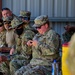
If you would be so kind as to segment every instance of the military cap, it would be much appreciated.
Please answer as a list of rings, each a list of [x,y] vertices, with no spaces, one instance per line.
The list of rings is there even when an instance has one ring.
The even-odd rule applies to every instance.
[[[23,17],[30,17],[31,16],[31,12],[30,11],[26,11],[22,10],[20,12],[19,18],[20,16]]]
[[[33,27],[39,27],[46,23],[48,20],[48,16],[46,15],[40,15],[42,16],[37,16],[39,17],[35,18]]]
[[[0,26],[3,26],[3,21],[4,20],[0,19]]]
[[[13,28],[17,27],[22,24],[24,23],[20,20],[16,20],[18,19],[14,20],[16,19],[12,20],[11,23],[11,27]]]

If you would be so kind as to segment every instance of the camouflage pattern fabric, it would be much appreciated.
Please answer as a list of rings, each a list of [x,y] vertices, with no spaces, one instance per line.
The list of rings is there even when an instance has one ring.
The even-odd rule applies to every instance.
[[[33,47],[33,58],[30,63],[33,65],[39,65],[37,64],[44,65],[49,65],[49,63],[50,65],[49,60],[50,62],[59,57],[58,53],[59,49],[58,51],[59,43],[59,38],[57,34],[56,35],[55,31],[51,30],[49,30],[43,35],[37,35],[33,38],[36,39],[37,39],[38,43],[39,42],[37,46],[36,48],[35,46],[35,50]],[[39,37],[38,39],[36,38]],[[42,59],[41,61],[39,60]],[[47,59],[48,59],[48,60],[47,61]],[[38,61],[40,62],[37,62]]]
[[[35,33],[30,30],[25,30],[20,37],[20,39],[17,39],[17,44],[16,48],[18,48],[16,50],[18,51],[18,55],[16,55],[10,63],[10,70],[11,74],[14,74],[16,70],[17,70],[21,67],[28,64],[30,61],[32,54],[32,48],[27,46],[27,45],[24,44],[29,40],[33,38],[34,34]],[[19,49],[19,47],[20,47],[20,48]]]
[[[68,66],[70,71],[73,75],[75,75],[75,33],[74,33],[71,39],[69,44],[69,48],[68,55],[66,60],[68,60],[64,63],[67,63]]]
[[[19,16],[26,17],[30,17],[31,16],[31,12],[30,11],[26,11],[22,10],[21,9],[20,14]]]
[[[49,30],[43,35],[37,34],[34,38],[33,40],[37,40],[38,42],[38,43],[37,47],[33,47],[33,51],[32,56],[33,54],[32,58],[33,57],[30,62],[31,66],[30,65],[28,69],[27,68],[28,66],[24,66],[20,68],[20,69],[16,71],[15,75],[29,75],[27,74],[31,75],[35,75],[33,74],[38,75],[50,75],[51,71],[51,65],[53,60],[59,58],[58,49],[59,44],[59,40],[58,35],[54,32],[56,31],[50,30]],[[39,69],[41,68],[36,69],[36,66],[40,66],[38,67],[44,66],[44,67],[47,66],[49,66],[45,68],[46,70],[43,69],[43,67],[42,68],[40,73]],[[32,69],[35,68],[35,70]],[[46,73],[50,72],[49,73],[49,74]],[[35,67],[32,67],[33,66]]]
[[[31,24],[24,24],[24,28],[28,30],[33,30],[33,28],[29,25]]]
[[[9,61],[5,62],[4,62],[0,64],[1,70],[4,74],[5,72],[5,75],[10,75],[10,70],[9,65]]]
[[[15,36],[13,36],[14,31],[11,31],[9,33],[7,32],[7,34],[6,33],[3,33],[3,38],[2,39],[0,38],[1,40],[3,40],[3,43],[0,43],[5,45],[5,40],[7,41],[8,46],[11,46],[13,42],[15,42],[15,41],[12,41],[12,36],[16,38]],[[1,71],[4,72],[6,75],[10,75],[10,68],[9,68],[9,64],[8,64],[10,61],[8,61],[8,63],[5,62],[1,63]],[[13,20],[19,20],[19,18],[17,16],[13,14],[11,19],[8,20],[11,20],[11,23]],[[1,36],[2,37],[2,34],[0,33]],[[11,40],[12,42],[10,42]],[[11,36],[9,37],[9,36]],[[6,39],[4,40],[4,39]],[[11,39],[9,40],[9,39]],[[3,18],[4,19],[4,18]],[[7,38],[6,38],[7,37]],[[14,39],[14,38],[13,38]]]
[[[5,46],[6,42],[6,31],[4,29],[4,31],[0,33],[0,47],[1,45]]]
[[[10,46],[11,48],[15,46],[16,42],[15,44],[15,38],[16,38],[13,30],[8,30],[10,31],[6,31],[6,35],[4,36],[6,36],[5,40],[6,38],[6,42],[9,48]],[[1,63],[1,71],[8,75],[10,75],[10,71],[9,64],[11,60],[6,62]],[[8,54],[9,56],[9,52],[6,56],[6,54],[5,52],[6,57]]]
[[[25,30],[30,30],[34,32],[36,35],[37,31],[36,28],[32,27],[30,23],[26,24],[25,22],[24,26]]]
[[[24,66],[20,68],[20,69],[15,72],[15,75],[51,75],[50,68],[49,66],[33,66],[29,64],[26,66]]]

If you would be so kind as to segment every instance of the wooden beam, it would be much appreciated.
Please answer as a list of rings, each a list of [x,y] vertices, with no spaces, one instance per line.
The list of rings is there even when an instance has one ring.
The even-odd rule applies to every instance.
[[[2,5],[2,0],[0,0],[0,19],[2,17],[1,13]]]

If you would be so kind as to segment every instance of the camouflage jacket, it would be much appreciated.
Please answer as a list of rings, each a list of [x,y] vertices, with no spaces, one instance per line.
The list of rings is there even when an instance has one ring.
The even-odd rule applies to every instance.
[[[34,38],[33,40],[37,40],[38,41],[38,45],[35,47],[33,47],[33,57],[30,63],[30,64],[35,65],[48,65],[51,63],[49,62],[58,57],[58,53],[57,55],[59,43],[59,38],[55,31],[51,30],[49,30],[43,35],[37,34]]]
[[[24,24],[24,27],[25,29],[33,31],[35,33],[37,33],[37,30],[30,25],[30,23],[28,24]]]
[[[0,33],[0,46],[3,45],[3,46],[6,45],[6,31],[4,29],[4,31]]]
[[[18,54],[25,56],[33,54],[32,53],[32,48],[27,46],[26,44],[28,40],[32,39],[34,36],[35,35],[34,32],[33,32],[30,30],[24,30],[24,31],[20,36],[16,38],[16,42],[17,42],[16,47],[17,53],[20,53]]]

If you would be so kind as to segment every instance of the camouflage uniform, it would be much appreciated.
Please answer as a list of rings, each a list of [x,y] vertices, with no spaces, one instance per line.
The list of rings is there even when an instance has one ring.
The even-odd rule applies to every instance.
[[[37,40],[38,42],[37,46],[32,48],[33,51],[32,56],[33,57],[30,62],[31,63],[26,66],[21,67],[20,69],[16,71],[15,75],[51,75],[51,64],[53,60],[58,58],[59,57],[58,52],[59,40],[58,36],[56,32],[49,28],[43,35],[39,34],[36,34],[34,38],[33,39],[33,40]],[[32,26],[37,27],[38,27],[42,25],[44,25],[44,22],[45,24],[48,20],[48,17],[44,15],[38,17],[34,20],[35,22],[36,23]]]
[[[14,20],[20,20],[19,17],[14,14],[11,14],[13,15],[9,17],[5,17],[8,18],[12,23],[13,21]],[[5,20],[4,16],[2,19]]]
[[[0,34],[0,46],[5,46],[6,42],[5,40],[6,38],[6,32],[4,28],[3,29],[2,33],[1,31]],[[4,20],[0,19],[0,26],[3,26],[3,21]]]
[[[0,32],[0,47],[3,47],[4,46],[5,48],[6,44],[6,40],[5,42],[6,37],[5,39],[6,35],[6,32],[4,28],[1,28],[4,30]],[[4,20],[0,19],[0,27],[3,27],[3,21]],[[1,70],[1,62],[0,64],[0,72]],[[1,51],[0,54],[1,55],[2,55]]]
[[[7,17],[3,19],[5,28],[6,30],[6,42],[9,48],[10,46],[11,48],[15,46],[13,45],[17,44],[15,42],[16,34],[15,34],[13,29],[11,27],[11,19],[10,21],[8,17]],[[8,28],[5,27],[8,26]],[[10,36],[10,37],[9,38],[9,36]]]
[[[6,31],[6,36],[5,34],[6,39],[5,37],[6,40],[5,40],[8,47],[13,48],[15,47],[16,41],[15,43],[16,34],[15,34],[13,29],[8,28]],[[11,60],[6,61],[8,62],[3,62],[1,65],[1,69],[5,74],[10,75],[9,63]],[[3,19],[4,23],[5,26],[5,23],[9,23],[10,20],[6,17],[6,18]],[[10,21],[10,25],[11,23]],[[9,55],[8,53],[7,55]]]
[[[16,55],[10,63],[10,70],[11,74],[15,74],[13,73],[22,66],[27,65],[29,62],[31,58],[32,52],[31,48],[32,50],[32,48],[27,46],[26,43],[27,41],[33,38],[34,34],[35,33],[30,30],[24,29],[23,33],[19,36],[16,38],[16,44],[17,42],[16,47],[16,51],[18,52],[14,52],[18,54],[19,55]],[[16,25],[13,26],[18,26],[18,25],[23,23],[24,22],[20,22],[20,23],[17,21],[14,21],[14,24]],[[16,22],[18,23],[15,24],[15,22]]]
[[[2,45],[3,46],[7,45],[6,44],[5,38],[6,40],[5,36],[6,38],[6,30],[5,30],[1,32],[0,35],[0,47]]]
[[[75,75],[75,33],[74,33],[70,41],[69,45],[69,49],[68,54],[66,60],[68,60],[64,63],[67,63],[69,70],[72,74],[73,75]]]

